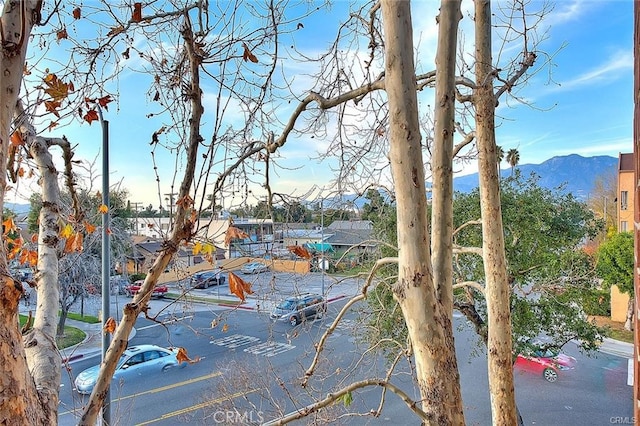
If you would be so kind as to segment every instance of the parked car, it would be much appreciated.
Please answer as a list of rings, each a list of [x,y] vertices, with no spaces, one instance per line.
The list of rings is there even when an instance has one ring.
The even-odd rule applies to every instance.
[[[518,355],[515,362],[514,367],[538,374],[542,374],[543,378],[549,382],[555,382],[558,378],[560,371],[565,371],[574,369],[576,364],[575,358],[562,353],[557,348],[545,349],[535,347],[529,351]]]
[[[139,345],[127,348],[120,358],[113,376],[112,383],[117,383],[123,380],[136,380],[145,375],[161,373],[179,365],[177,358],[178,348],[165,348],[154,345],[147,344],[145,345]],[[81,394],[90,394],[96,384],[100,368],[100,363],[83,371],[76,377],[74,384],[77,391]],[[183,363],[182,366],[187,365]]]
[[[323,317],[327,309],[327,304],[322,295],[308,293],[298,296],[290,297],[284,300],[274,307],[270,315],[271,319],[281,321],[286,321],[295,326],[308,319],[315,318],[319,319]]]
[[[144,280],[138,280],[133,283],[125,288],[125,293],[131,297],[137,294],[144,282]],[[153,290],[152,297],[163,298],[168,291],[167,285],[157,284]]]
[[[266,272],[269,270],[269,266],[260,262],[250,262],[252,263],[247,263],[241,267],[240,272],[244,274],[256,274],[264,272]]]
[[[220,269],[211,270],[198,272],[193,275],[190,280],[190,284],[192,288],[201,289],[205,289],[212,285],[223,285],[225,282],[225,277],[221,273]]]

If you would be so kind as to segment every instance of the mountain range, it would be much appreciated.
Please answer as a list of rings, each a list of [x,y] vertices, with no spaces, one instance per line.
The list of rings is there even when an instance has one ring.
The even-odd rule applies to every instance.
[[[532,172],[540,177],[539,182],[540,188],[555,189],[563,185],[565,192],[572,193],[577,199],[586,200],[593,190],[596,179],[606,173],[617,173],[618,158],[609,156],[601,156],[585,157],[575,154],[553,157],[540,164],[524,164],[515,166],[526,179]],[[454,190],[461,192],[469,192],[477,187],[479,181],[477,173],[454,178]],[[512,169],[501,169],[501,177],[506,177],[512,174]]]
[[[515,166],[526,179],[532,172],[540,177],[539,184],[542,188],[555,189],[563,185],[566,192],[572,193],[577,199],[586,200],[593,189],[597,177],[607,173],[616,173],[619,158],[608,156],[601,156],[585,157],[575,154],[553,157],[540,164],[525,164]],[[465,193],[473,190],[479,185],[478,173],[454,177],[454,190]],[[348,204],[361,208],[368,200],[363,197],[358,197],[352,194],[346,194],[339,199],[325,199],[325,207]],[[6,203],[5,207],[10,209],[17,213],[28,213],[30,204],[22,204]],[[501,177],[508,177],[512,172],[511,168],[501,169]]]

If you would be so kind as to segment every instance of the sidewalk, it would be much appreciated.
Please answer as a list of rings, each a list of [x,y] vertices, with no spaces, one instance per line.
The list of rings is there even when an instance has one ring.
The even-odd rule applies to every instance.
[[[627,358],[633,358],[634,352],[634,345],[630,343],[624,342],[609,338],[605,338],[599,348],[600,352]]]

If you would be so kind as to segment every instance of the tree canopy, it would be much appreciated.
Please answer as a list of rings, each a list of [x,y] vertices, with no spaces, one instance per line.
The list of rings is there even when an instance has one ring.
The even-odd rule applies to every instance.
[[[621,232],[613,235],[604,242],[600,247],[597,253],[597,271],[599,276],[603,279],[603,283],[608,287],[615,285],[619,286],[620,291],[633,297],[634,291],[634,276],[633,272],[634,262],[634,238],[632,232]]]

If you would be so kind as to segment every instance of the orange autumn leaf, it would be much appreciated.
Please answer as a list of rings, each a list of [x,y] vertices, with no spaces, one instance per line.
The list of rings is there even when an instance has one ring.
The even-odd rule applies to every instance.
[[[87,233],[91,234],[96,231],[96,226],[87,221],[84,222],[84,227],[87,232]]]
[[[35,233],[31,235],[31,242],[33,243],[37,243],[38,241],[38,237],[39,237],[37,233]]]
[[[176,356],[176,358],[179,363],[186,362],[191,364],[199,362],[202,359],[199,357],[195,357],[194,359],[190,359],[185,348],[179,347]]]
[[[249,48],[246,43],[243,43],[243,50],[244,48],[243,55],[243,59],[246,63],[246,61],[250,61],[254,63],[257,63],[258,61],[257,57],[253,54]]]
[[[49,112],[53,113],[56,117],[60,118],[59,111],[58,113],[58,109],[61,105],[61,101],[46,101],[44,102],[47,113],[48,112]]]
[[[30,75],[31,75],[31,71],[29,71],[26,61],[23,68],[23,75],[27,76]]]
[[[106,214],[109,210],[108,206],[101,204],[98,208],[98,212],[102,214]]]
[[[141,13],[142,4],[139,2],[137,2],[133,4],[133,8],[132,21],[135,22],[141,22],[142,20],[142,11]]]
[[[222,328],[222,332],[224,333],[228,332],[229,327],[228,324],[225,323]]]
[[[2,225],[4,230],[4,234],[6,235],[11,232],[17,230],[17,228],[13,219],[14,218],[9,217],[2,222]]]
[[[235,227],[231,226],[227,229],[225,237],[225,246],[229,246],[232,240],[235,239],[240,239],[249,238],[249,235],[245,232]]]
[[[87,112],[83,118],[86,121],[90,124],[94,121],[99,120],[99,117],[96,111],[96,110],[93,109],[88,111]]]
[[[72,12],[73,18],[77,20],[81,18],[81,11],[80,7],[76,7]]]
[[[57,39],[58,41],[62,39],[68,39],[68,34],[66,28],[64,28],[56,32],[57,36]]]
[[[103,330],[107,333],[113,334],[115,332],[116,326],[116,322],[113,317],[109,317],[105,323]]]
[[[311,253],[306,249],[301,246],[293,245],[291,246],[287,246],[287,249],[292,253],[302,258],[307,259],[311,259],[312,257]]]
[[[245,293],[246,295],[255,293],[251,289],[251,284],[245,281],[233,273],[229,271],[229,288],[232,294],[236,295],[240,300],[245,301],[246,299]]]
[[[67,84],[63,82],[54,74],[48,74],[44,79],[45,84],[49,87],[43,91],[52,97],[54,101],[60,101],[64,99],[68,96],[69,92],[73,90],[73,87],[71,83]]]
[[[24,140],[21,133],[17,131],[16,131],[11,135],[10,140],[12,146],[20,146],[24,145]]]
[[[25,171],[21,166],[18,170],[18,176],[20,177],[24,177],[25,173]]]
[[[113,100],[110,95],[106,95],[97,99],[98,104],[106,110],[108,110],[108,104],[113,101]]]
[[[23,250],[20,254],[20,258],[19,260],[21,264],[27,264],[31,266],[35,266],[37,263],[37,252],[35,251],[27,250]]]
[[[65,253],[78,252],[82,252],[83,248],[83,237],[82,233],[78,232],[66,239],[65,248]]]
[[[51,121],[48,127],[49,132],[50,131],[54,129],[54,128],[58,126],[58,122]]]

